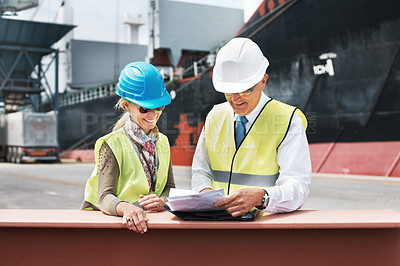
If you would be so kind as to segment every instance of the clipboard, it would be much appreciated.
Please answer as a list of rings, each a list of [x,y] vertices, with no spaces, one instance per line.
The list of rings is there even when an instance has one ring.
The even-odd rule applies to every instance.
[[[233,217],[228,211],[224,210],[201,211],[173,211],[165,204],[164,208],[176,216],[180,219],[184,221],[243,221],[250,222],[255,220],[255,211],[247,213],[241,216]]]

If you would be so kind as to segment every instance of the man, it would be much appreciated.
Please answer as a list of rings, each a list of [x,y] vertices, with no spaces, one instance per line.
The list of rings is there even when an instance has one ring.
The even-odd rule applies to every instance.
[[[305,132],[307,121],[304,115],[299,109],[269,98],[262,91],[268,79],[266,72],[269,62],[256,43],[246,38],[234,38],[221,48],[217,56],[212,78],[215,89],[225,94],[227,102],[214,106],[206,118],[205,124],[198,141],[192,165],[192,189],[199,192],[206,192],[213,189],[223,188],[227,196],[215,203],[216,207],[227,210],[234,217],[245,214],[254,207],[261,211],[274,213],[294,211],[302,206],[308,196],[311,177],[311,165],[307,138]]]

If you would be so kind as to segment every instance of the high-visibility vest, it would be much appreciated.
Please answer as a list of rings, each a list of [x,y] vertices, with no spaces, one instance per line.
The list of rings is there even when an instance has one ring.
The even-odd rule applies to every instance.
[[[279,176],[279,166],[277,163],[277,154],[279,146],[284,139],[290,126],[290,122],[294,113],[298,114],[302,120],[304,128],[307,129],[307,120],[303,112],[294,107],[275,100],[271,99],[263,108],[249,130],[239,147],[236,149],[235,138],[235,120],[234,113],[228,102],[214,106],[208,115],[206,119],[204,128],[205,132],[205,141],[207,150],[210,160],[213,177],[213,189],[223,188],[225,193],[231,192],[246,187],[256,187],[260,188],[274,186],[276,181]]]
[[[95,156],[96,166],[86,184],[85,191],[85,200],[93,205],[98,207],[98,168],[100,149],[105,141],[111,149],[117,160],[119,168],[119,175],[116,195],[121,200],[133,203],[140,199],[140,194],[146,195],[149,193],[150,189],[145,173],[139,158],[133,146],[134,145],[126,134],[123,128],[122,128],[98,139],[95,145]],[[167,137],[161,133],[159,133],[159,139],[156,144],[157,155],[159,163],[156,177],[155,194],[160,196],[166,184],[168,175],[168,171],[170,163],[170,147]]]

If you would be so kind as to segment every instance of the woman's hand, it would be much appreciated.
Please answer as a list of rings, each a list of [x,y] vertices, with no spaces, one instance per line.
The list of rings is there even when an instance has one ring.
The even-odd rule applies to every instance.
[[[140,206],[144,207],[148,210],[153,211],[155,212],[164,210],[163,206],[166,204],[166,200],[163,198],[159,197],[155,194],[145,195],[147,196],[145,196],[141,194],[140,196],[140,200],[138,202]]]
[[[140,208],[133,205],[133,204],[126,202],[122,202],[117,205],[117,213],[124,218],[122,218],[122,224],[127,228],[141,234],[147,232],[147,221],[145,212]]]

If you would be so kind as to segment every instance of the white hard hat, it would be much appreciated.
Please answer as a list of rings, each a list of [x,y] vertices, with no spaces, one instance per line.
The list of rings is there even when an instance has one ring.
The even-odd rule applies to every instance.
[[[213,85],[217,91],[225,93],[237,93],[242,92],[250,88],[259,82],[263,77],[269,64],[268,59],[263,54],[259,46],[250,39],[239,37],[231,40],[221,48],[217,55],[212,77]]]

